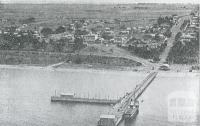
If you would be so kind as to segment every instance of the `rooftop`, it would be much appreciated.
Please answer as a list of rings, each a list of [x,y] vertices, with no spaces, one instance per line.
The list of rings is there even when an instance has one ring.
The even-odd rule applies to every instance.
[[[106,118],[115,119],[115,115],[100,115],[100,118]]]

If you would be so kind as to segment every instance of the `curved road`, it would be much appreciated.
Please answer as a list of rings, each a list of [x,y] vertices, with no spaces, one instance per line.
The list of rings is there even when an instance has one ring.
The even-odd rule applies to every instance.
[[[114,53],[107,53],[107,51],[104,52],[106,53],[98,53],[92,52],[92,55],[99,55],[104,56],[121,57],[125,58],[139,62],[144,66],[149,68],[152,67],[158,67],[162,64],[165,63],[171,48],[173,47],[173,43],[175,42],[175,37],[178,32],[181,32],[180,28],[184,21],[184,20],[189,19],[189,20],[191,19],[189,15],[185,16],[181,16],[178,21],[178,24],[173,26],[172,26],[171,30],[172,34],[170,38],[168,39],[167,46],[163,52],[160,56],[160,60],[159,63],[152,63],[145,59],[135,56],[131,54],[127,51],[125,51],[121,49],[114,47],[111,46],[110,48],[111,50],[112,48]],[[82,55],[91,55],[91,52],[83,51],[84,50],[80,51]],[[62,62],[60,63],[55,64],[48,66],[51,67],[55,67],[60,65],[64,63]],[[92,45],[92,46],[97,48],[101,50],[102,46],[101,48],[99,45]],[[110,50],[109,49],[105,49],[108,50]],[[108,48],[110,47],[105,47]]]

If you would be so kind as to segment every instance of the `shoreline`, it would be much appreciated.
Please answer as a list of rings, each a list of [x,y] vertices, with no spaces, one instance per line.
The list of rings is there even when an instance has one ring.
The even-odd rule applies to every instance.
[[[147,73],[150,71],[134,71],[130,69],[126,68],[127,69],[120,67],[122,68],[116,68],[108,69],[101,67],[102,68],[98,67],[88,67],[85,65],[70,65],[63,67],[57,67],[57,68],[45,66],[37,65],[27,65],[23,64],[17,65],[12,65],[0,64],[0,69],[21,69],[21,70],[25,69],[30,70],[32,69],[37,70],[54,71],[81,71],[79,72],[83,71],[96,72],[102,71],[101,72],[107,71],[105,72],[140,72]]]
[[[143,67],[142,71],[140,66],[140,70],[134,70],[132,69],[136,69],[139,67],[135,68],[130,68],[122,69],[126,67],[116,68],[107,69],[102,67],[103,68],[95,67],[86,67],[86,65],[78,64],[80,65],[70,65],[63,67],[54,68],[45,66],[37,65],[31,64],[33,65],[27,65],[23,64],[17,65],[12,65],[0,64],[0,69],[10,69],[27,70],[32,70],[30,69],[37,70],[51,71],[64,72],[115,72],[113,73],[119,72],[123,73],[124,72],[138,73],[147,74],[151,72],[153,70],[146,69],[148,68]],[[172,76],[199,76],[200,74],[200,72],[196,72],[180,71],[171,70],[169,71],[159,71],[159,76],[161,77],[166,76],[164,77],[169,76],[169,77]]]

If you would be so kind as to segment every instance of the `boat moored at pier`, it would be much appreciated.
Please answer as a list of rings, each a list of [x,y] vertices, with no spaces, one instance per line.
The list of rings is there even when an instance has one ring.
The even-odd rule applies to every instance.
[[[131,104],[130,106],[125,112],[123,116],[124,119],[126,120],[135,119],[137,115],[139,112],[139,106],[135,104],[135,105],[132,106]]]

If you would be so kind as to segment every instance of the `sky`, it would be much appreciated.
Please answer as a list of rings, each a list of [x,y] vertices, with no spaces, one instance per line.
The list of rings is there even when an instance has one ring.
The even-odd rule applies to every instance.
[[[111,3],[117,3],[115,4],[120,3],[200,3],[200,0],[0,0],[2,4],[3,3],[38,3],[36,4],[41,3],[87,3],[100,4],[109,3],[113,4]]]

